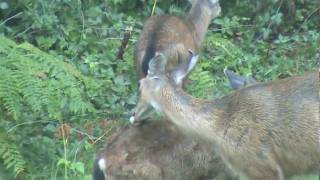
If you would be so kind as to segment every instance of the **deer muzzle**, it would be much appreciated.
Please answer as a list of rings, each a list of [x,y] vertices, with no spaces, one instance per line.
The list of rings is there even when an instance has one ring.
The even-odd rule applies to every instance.
[[[148,119],[148,118],[153,116],[152,114],[154,113],[153,108],[148,104],[144,104],[139,102],[131,116],[129,120],[131,124],[139,124],[144,121]]]

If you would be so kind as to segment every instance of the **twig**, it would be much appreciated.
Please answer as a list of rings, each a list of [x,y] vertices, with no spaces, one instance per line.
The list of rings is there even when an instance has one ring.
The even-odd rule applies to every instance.
[[[12,19],[17,17],[18,16],[22,15],[23,13],[24,12],[20,12],[6,19],[1,23],[0,22],[0,26],[4,25],[5,23]]]
[[[224,28],[214,28],[210,31],[215,32],[225,30],[230,29],[244,27],[256,27],[256,25],[252,25],[248,24],[250,25],[244,25],[232,26]]]
[[[119,40],[119,41],[123,39],[124,38],[118,37],[110,37],[103,39],[106,40]],[[104,41],[103,43],[105,43]]]
[[[131,26],[127,28],[124,34],[121,45],[118,50],[117,57],[117,59],[119,59],[123,60],[123,56],[126,48],[127,48],[128,43],[131,36],[132,28],[133,30],[132,26]]]
[[[298,31],[296,32],[300,32],[303,26],[316,12],[320,10],[320,6],[318,7],[308,15],[308,16],[303,22],[300,26]]]
[[[7,132],[9,133],[13,130],[19,126],[30,124],[40,123],[44,123],[55,122],[53,121],[46,121],[40,120],[42,121],[38,121],[26,122],[18,124],[10,128]]]
[[[111,129],[107,129],[109,130],[107,131],[102,135],[94,141],[93,140],[93,144],[95,144],[99,141],[105,136],[109,133],[112,132],[110,131],[114,129],[113,128],[109,128]]]
[[[74,128],[72,128],[72,130],[80,134],[87,136],[90,140],[90,141],[94,142],[96,138],[97,140],[98,138],[91,135],[85,132],[83,132]]]
[[[281,8],[283,4],[283,0],[281,0],[280,3],[280,4],[276,12],[276,15],[279,14],[280,8]],[[273,23],[271,19],[270,22],[267,27],[267,30],[270,29],[270,28]],[[256,38],[255,41],[256,43],[263,35],[262,34]]]
[[[85,37],[84,36],[85,27],[85,23],[84,14],[82,9],[82,5],[81,1],[78,1],[80,6],[80,11],[82,22],[82,34],[81,38]]]
[[[23,31],[24,32],[18,33],[17,36],[16,34],[14,38],[20,37],[22,35],[28,31],[32,28],[32,25],[30,25],[30,26]]]

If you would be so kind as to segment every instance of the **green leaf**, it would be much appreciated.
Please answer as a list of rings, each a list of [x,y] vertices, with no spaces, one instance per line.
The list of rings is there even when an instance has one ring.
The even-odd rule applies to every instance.
[[[82,173],[80,174],[84,174],[85,171],[84,168],[85,170],[84,165],[82,162],[76,162],[71,164],[71,168],[77,170],[75,171]]]

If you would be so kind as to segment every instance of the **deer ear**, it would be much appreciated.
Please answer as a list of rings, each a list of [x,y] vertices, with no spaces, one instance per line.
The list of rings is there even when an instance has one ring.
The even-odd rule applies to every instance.
[[[244,77],[237,74],[232,71],[227,69],[226,67],[224,70],[224,73],[227,77],[229,81],[229,83],[232,89],[238,89],[245,86],[249,84],[253,84],[258,82],[252,77]]]
[[[149,76],[153,76],[161,74],[164,74],[165,72],[165,67],[167,62],[167,58],[163,55],[165,54],[160,53],[156,53],[156,55],[150,60],[149,65],[148,74]]]
[[[173,71],[172,71],[170,75],[171,77],[174,81],[176,85],[180,85],[185,77],[190,73],[195,66],[198,60],[199,56],[196,54],[195,54],[190,50],[189,49],[190,54],[189,61],[188,59],[187,63],[182,63]]]

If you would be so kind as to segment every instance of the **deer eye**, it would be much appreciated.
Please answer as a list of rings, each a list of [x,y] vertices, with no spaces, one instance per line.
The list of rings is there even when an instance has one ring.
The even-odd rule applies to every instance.
[[[159,79],[161,78],[157,76],[153,76],[152,79],[160,80]]]

